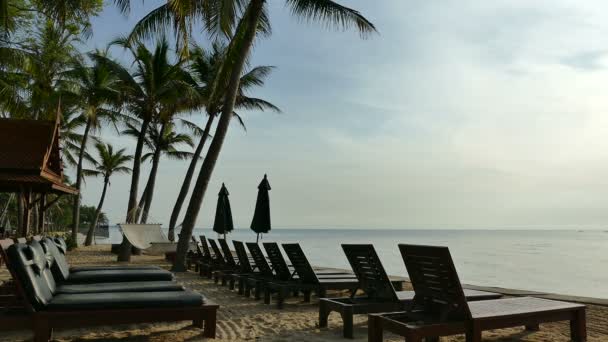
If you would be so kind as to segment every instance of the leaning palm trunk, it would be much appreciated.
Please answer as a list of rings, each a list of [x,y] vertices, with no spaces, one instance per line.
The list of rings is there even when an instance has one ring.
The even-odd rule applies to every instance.
[[[225,93],[224,102],[216,131],[204,160],[186,212],[177,248],[176,255],[172,270],[178,272],[183,272],[187,270],[186,263],[186,256],[189,248],[189,244],[197,217],[203,202],[204,196],[224,141],[232,116],[239,87],[240,79],[245,63],[254,41],[260,17],[263,12],[264,0],[252,0],[239,23],[228,49],[227,57],[224,61],[217,77],[223,77],[225,72],[230,72],[228,83]],[[224,90],[223,85],[216,80],[213,93]],[[211,96],[212,102],[215,96]],[[211,109],[210,113],[215,112]]]
[[[86,147],[88,137],[92,123],[92,118],[89,117],[87,120],[80,147],[77,167],[76,178],[76,182],[75,186],[77,190],[81,189],[83,163]],[[72,232],[71,232],[73,241],[77,244],[77,235],[79,227],[80,200],[81,199],[80,192],[74,196],[73,205]]]
[[[141,158],[143,150],[143,146],[146,132],[148,128],[150,121],[147,117],[143,121],[137,142],[132,171],[132,178],[128,204],[126,222],[129,223],[136,223],[137,205],[137,196],[141,162]],[[130,261],[131,251],[131,244],[123,235],[123,240],[119,250],[118,261]]]
[[[104,183],[104,184],[100,200],[96,209],[95,215],[93,220],[88,230],[85,242],[85,246],[89,246],[92,245],[95,228],[97,224],[99,217],[105,198],[107,189],[109,182],[109,178],[105,176]]]
[[[198,160],[199,159],[210,131],[215,115],[209,115],[203,134],[195,151],[187,171],[171,215],[168,234],[168,238],[171,242],[175,240],[175,229],[179,215],[185,199],[189,191],[191,182]]]
[[[156,178],[160,160],[161,151],[161,147],[157,145],[153,158],[152,168],[149,177],[148,183],[146,187],[146,192],[144,201],[144,205],[142,210],[140,223],[146,223],[147,221],[150,208],[153,197]],[[164,133],[165,126],[163,125],[160,132],[161,138]]]

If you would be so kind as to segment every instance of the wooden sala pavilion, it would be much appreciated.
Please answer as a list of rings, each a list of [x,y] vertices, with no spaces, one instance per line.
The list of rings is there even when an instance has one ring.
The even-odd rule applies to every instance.
[[[60,196],[66,194],[73,195],[78,194],[78,190],[63,183],[63,167],[60,152],[60,116],[57,114],[57,119],[53,121],[0,118],[0,192],[17,193],[20,205],[19,236],[27,236],[29,233],[31,213],[34,208],[38,208],[37,230],[40,234],[44,229],[44,215],[46,210],[59,198],[47,203],[47,194],[55,194]]]

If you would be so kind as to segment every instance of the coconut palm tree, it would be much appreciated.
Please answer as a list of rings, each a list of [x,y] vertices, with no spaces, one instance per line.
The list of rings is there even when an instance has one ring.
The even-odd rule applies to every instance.
[[[122,91],[124,96],[127,110],[138,118],[140,123],[133,161],[126,221],[130,223],[136,222],[138,204],[137,199],[142,157],[147,131],[153,122],[161,120],[170,120],[171,116],[181,109],[182,102],[190,96],[196,96],[191,87],[192,82],[187,74],[182,68],[183,61],[171,61],[169,55],[169,47],[166,39],[161,36],[152,52],[142,43],[129,41],[124,38],[116,39],[112,44],[120,46],[130,51],[134,60],[135,68],[133,73],[118,63],[103,56],[95,57],[113,69],[114,74],[120,78],[123,85]],[[129,241],[124,238],[118,258],[119,261],[129,261],[131,248]]]
[[[180,145],[186,145],[193,148],[193,142],[192,137],[188,134],[177,132],[173,123],[166,124],[160,124],[148,130],[147,138],[144,143],[149,151],[142,156],[142,161],[150,160],[152,167],[145,187],[140,200],[138,210],[141,215],[140,223],[146,223],[148,216],[154,193],[156,179],[160,161],[163,156],[175,160],[185,160],[194,156],[192,152],[179,150]],[[130,126],[127,130],[123,131],[123,134],[137,137],[139,133],[134,126]]]
[[[85,241],[85,246],[88,246],[92,244],[94,232],[96,226],[105,200],[107,188],[110,184],[110,179],[113,174],[128,173],[132,170],[125,165],[132,160],[132,156],[126,154],[124,148],[116,151],[111,144],[98,143],[94,146],[97,152],[97,159],[89,158],[88,159],[93,165],[93,169],[84,169],[82,173],[86,176],[99,176],[103,177],[103,188],[100,199],[95,212],[94,218],[90,224]]]
[[[181,237],[179,241],[175,260],[173,266],[173,271],[183,271],[187,269],[185,262],[188,249],[188,245],[208,185],[224,141],[235,106],[239,88],[240,79],[254,41],[261,27],[270,28],[266,13],[266,0],[250,0],[245,9],[231,39],[224,61],[216,78],[207,107],[209,112],[221,111],[215,134],[201,168],[183,223]],[[365,35],[375,31],[374,25],[366,19],[358,12],[329,0],[286,0],[286,4],[291,8],[293,14],[305,19],[319,21],[329,24],[333,24],[343,29],[355,26],[361,34]],[[269,32],[269,28],[263,31]]]
[[[118,79],[104,63],[95,63],[90,66],[80,62],[75,64],[70,71],[66,72],[66,76],[77,85],[73,92],[73,96],[78,97],[83,115],[86,119],[78,153],[75,185],[76,189],[81,189],[83,164],[85,157],[89,134],[100,126],[101,113],[105,114],[112,113],[105,118],[114,120],[117,118],[112,118],[112,114],[119,115],[104,107],[110,104],[111,105],[117,106],[121,97],[119,77]],[[75,241],[77,241],[76,236],[79,228],[80,194],[74,196],[73,207],[72,235]]]
[[[209,54],[199,46],[194,45],[191,50],[191,63],[190,68],[197,83],[196,89],[203,101],[209,98],[212,84],[215,78],[225,52],[225,47],[218,43],[214,43]],[[251,88],[255,86],[263,86],[266,76],[267,78],[274,67],[269,66],[257,66],[252,69],[241,77],[240,89],[236,107],[240,109],[244,109],[271,110],[280,113],[280,109],[271,103],[261,99],[246,96],[246,92]],[[169,239],[173,242],[175,233],[174,232],[184,201],[189,191],[192,178],[197,164],[207,139],[210,135],[211,128],[217,113],[212,115],[208,115],[206,124],[188,168],[171,214],[168,235]],[[236,117],[244,128],[243,121],[237,113]]]

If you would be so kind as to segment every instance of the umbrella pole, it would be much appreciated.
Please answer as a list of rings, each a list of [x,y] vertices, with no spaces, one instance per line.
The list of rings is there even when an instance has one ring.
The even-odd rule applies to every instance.
[[[260,242],[259,241],[260,233],[257,233],[256,239],[256,243]]]

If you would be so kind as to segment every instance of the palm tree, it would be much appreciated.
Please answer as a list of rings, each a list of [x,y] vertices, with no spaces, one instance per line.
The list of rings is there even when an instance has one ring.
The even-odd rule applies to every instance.
[[[269,32],[270,25],[266,13],[266,0],[250,0],[244,11],[231,39],[225,58],[214,82],[207,108],[210,113],[221,111],[215,134],[201,168],[183,223],[181,237],[178,243],[177,254],[173,266],[173,271],[182,271],[186,270],[185,262],[190,240],[203,200],[207,188],[224,141],[235,106],[239,88],[240,78],[256,36],[259,31]],[[343,29],[355,26],[363,36],[375,31],[374,25],[366,19],[358,12],[329,0],[286,0],[286,4],[291,8],[294,15],[310,20],[315,20],[333,24]],[[209,16],[206,21],[212,20],[208,24],[221,23],[215,17]],[[218,19],[223,17],[222,13],[215,12]],[[217,0],[222,3],[226,1]]]
[[[73,69],[66,73],[68,77],[77,84],[74,95],[80,99],[81,109],[86,120],[78,153],[75,188],[80,190],[82,182],[82,172],[89,135],[93,131],[100,126],[100,112],[107,113],[112,111],[107,110],[103,111],[107,104],[117,104],[120,98],[120,87],[119,80],[104,63],[94,63],[91,67],[82,63],[76,63]],[[73,208],[72,234],[74,241],[77,241],[76,236],[79,228],[80,206],[80,194],[74,195]]]
[[[199,46],[193,46],[191,56],[191,68],[194,78],[198,83],[196,89],[203,101],[209,98],[211,87],[215,78],[225,52],[225,46],[216,43],[212,45],[211,53],[207,53]],[[239,96],[237,99],[237,108],[244,109],[271,110],[280,113],[280,109],[271,103],[261,99],[246,96],[246,91],[255,86],[263,86],[266,77],[268,77],[273,67],[269,66],[259,66],[252,69],[241,77]],[[206,124],[188,168],[181,187],[171,215],[168,234],[169,240],[174,241],[174,231],[185,199],[189,191],[192,178],[197,164],[207,139],[210,135],[211,128],[217,113],[213,113],[213,115],[208,115]],[[236,117],[244,128],[243,120],[237,114]]]
[[[128,173],[132,170],[125,165],[132,159],[132,156],[125,154],[125,148],[115,151],[112,145],[108,144],[98,143],[95,146],[98,156],[97,160],[92,158],[88,159],[93,165],[94,169],[87,169],[83,170],[83,174],[87,176],[102,176],[104,184],[101,196],[95,212],[94,218],[88,230],[85,242],[85,246],[91,245],[92,243],[94,231],[102,209],[106,194],[107,189],[110,184],[110,179],[113,174],[124,173]]]
[[[177,102],[182,103],[180,99],[196,95],[191,92],[191,80],[181,67],[182,61],[172,63],[169,58],[169,49],[167,40],[162,36],[157,42],[153,52],[147,49],[145,45],[137,42],[133,43],[123,38],[115,40],[112,44],[119,45],[131,52],[135,62],[135,70],[132,74],[124,67],[111,59],[97,56],[99,60],[110,66],[121,80],[124,86],[122,90],[126,98],[126,106],[129,112],[138,117],[140,121],[139,133],[134,154],[126,222],[131,223],[136,222],[138,203],[137,204],[138,186],[141,169],[141,162],[146,135],[151,123],[157,120],[167,120],[180,108],[175,108]],[[124,238],[118,258],[119,261],[129,261],[131,248],[129,241]]]
[[[179,150],[179,145],[186,145],[193,148],[192,137],[188,134],[176,132],[173,123],[156,125],[154,128],[148,130],[148,132],[145,144],[149,152],[142,156],[142,162],[149,159],[152,165],[150,173],[139,203],[138,211],[141,215],[140,223],[146,223],[148,216],[154,193],[156,179],[161,157],[165,157],[176,160],[184,160],[192,157],[194,153]],[[125,135],[138,136],[139,132],[132,126],[123,132]]]

